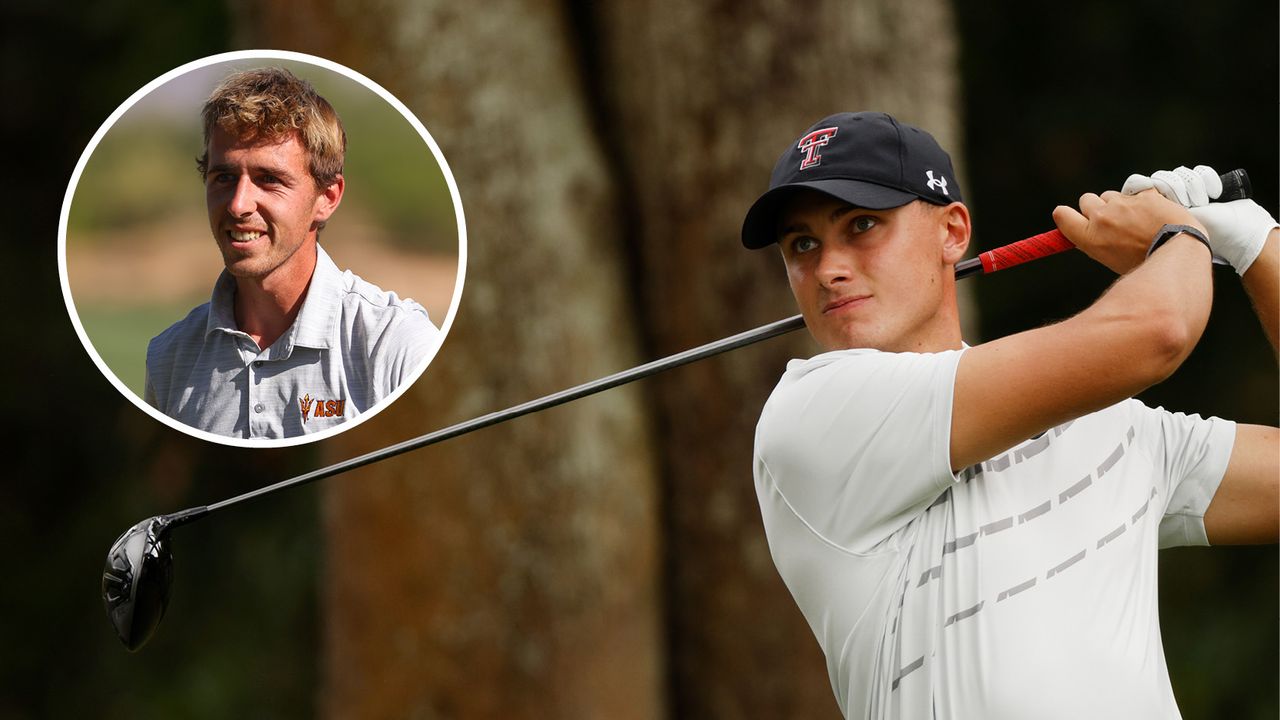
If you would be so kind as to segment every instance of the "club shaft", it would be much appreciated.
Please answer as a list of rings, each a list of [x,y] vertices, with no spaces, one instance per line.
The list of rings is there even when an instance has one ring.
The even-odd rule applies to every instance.
[[[491,413],[350,459],[206,506],[200,506],[166,516],[171,526],[177,526],[200,518],[207,514],[265,495],[336,475],[525,415],[543,410],[650,376],[677,367],[794,331],[804,327],[803,316],[796,315],[757,328],[700,346],[509,408]],[[979,257],[956,264],[956,279],[987,273]]]
[[[803,316],[797,315],[694,348],[512,407],[491,413],[323,468],[204,507],[187,511],[186,521],[256,497],[342,473],[528,414],[540,411],[647,377],[683,365],[794,331],[804,326]],[[175,518],[175,525],[183,521]]]

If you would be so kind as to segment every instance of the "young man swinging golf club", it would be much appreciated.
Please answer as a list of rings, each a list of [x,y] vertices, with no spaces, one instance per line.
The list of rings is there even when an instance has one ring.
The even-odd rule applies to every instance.
[[[1065,321],[969,347],[961,339],[953,269],[968,248],[971,222],[948,156],[929,134],[879,113],[847,113],[824,118],[787,149],[773,171],[769,190],[748,211],[741,237],[749,249],[778,245],[807,328],[827,353],[791,363],[762,411],[755,440],[754,477],[772,557],[826,655],[830,679],[842,712],[849,718],[1179,718],[1163,655],[1157,606],[1157,550],[1168,546],[1275,542],[1280,531],[1280,445],[1276,429],[1149,408],[1130,397],[1172,374],[1192,350],[1207,323],[1212,297],[1211,257],[1224,258],[1239,274],[1274,347],[1277,334],[1277,223],[1251,200],[1209,204],[1222,188],[1209,168],[1132,176],[1122,192],[1082,195],[1077,208],[1057,207],[1053,221],[1077,247],[1121,276],[1091,307]]]

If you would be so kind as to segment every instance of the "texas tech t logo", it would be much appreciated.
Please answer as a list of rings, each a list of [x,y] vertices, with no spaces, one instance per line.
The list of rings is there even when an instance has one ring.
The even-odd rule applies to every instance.
[[[813,131],[801,138],[797,146],[798,149],[804,152],[804,156],[798,169],[802,170],[821,164],[821,157],[818,151],[821,147],[827,145],[837,132],[838,127],[830,127]]]

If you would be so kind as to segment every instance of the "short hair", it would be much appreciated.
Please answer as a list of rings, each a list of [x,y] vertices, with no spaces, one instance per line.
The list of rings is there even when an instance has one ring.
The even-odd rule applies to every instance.
[[[346,134],[340,119],[331,104],[315,91],[312,85],[284,68],[268,67],[232,73],[213,90],[202,109],[204,152],[197,160],[197,168],[203,178],[207,177],[209,141],[216,127],[243,141],[279,142],[296,133],[308,156],[310,173],[318,189],[322,190],[333,184],[343,168],[346,146]]]

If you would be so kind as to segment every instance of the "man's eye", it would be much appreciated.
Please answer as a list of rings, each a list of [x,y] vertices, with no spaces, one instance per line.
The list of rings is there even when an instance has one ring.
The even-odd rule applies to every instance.
[[[276,176],[272,175],[263,175],[260,179],[261,182],[265,184],[279,184],[280,180]]]
[[[868,231],[876,225],[877,221],[875,217],[867,215],[856,217],[852,222],[852,226],[855,232],[860,233]]]
[[[811,250],[817,247],[817,240],[811,237],[801,237],[792,242],[792,249],[794,252],[801,253]]]

